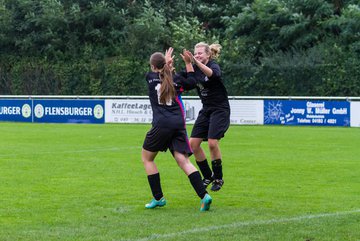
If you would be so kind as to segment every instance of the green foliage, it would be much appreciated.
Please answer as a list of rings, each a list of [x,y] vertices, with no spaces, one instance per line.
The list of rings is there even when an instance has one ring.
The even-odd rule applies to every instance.
[[[184,49],[192,49],[195,44],[201,41],[203,41],[206,37],[205,31],[203,30],[199,21],[196,17],[191,17],[181,16],[176,19],[170,22],[171,38],[176,40],[173,45],[174,49],[180,50]]]
[[[196,17],[192,17],[180,16],[174,20],[169,22],[170,27],[171,39],[176,40],[171,46],[176,50],[175,57],[175,67],[178,71],[183,68],[183,62],[180,56],[180,54],[184,48],[192,51],[195,44],[202,41],[206,38],[206,34],[204,28],[203,30],[201,24]]]
[[[126,38],[127,46],[125,50],[127,54],[131,56],[136,59],[148,59],[153,52],[158,51],[162,51],[164,48],[167,40],[166,38],[168,35],[166,27],[166,20],[163,9],[158,10],[152,7],[150,1],[146,0],[139,16],[135,17],[132,23],[126,27]]]
[[[244,6],[239,14],[222,18],[227,28],[226,34],[227,38],[225,46],[229,48],[225,54],[227,58],[223,62],[225,72],[231,81],[228,85],[231,94],[252,95],[358,95],[360,90],[354,85],[359,84],[360,79],[358,74],[357,67],[359,57],[357,49],[359,39],[359,31],[357,18],[358,8],[353,5],[344,6],[341,16],[334,14],[334,5],[319,0],[295,1],[259,1]],[[347,86],[352,86],[350,90]]]
[[[357,0],[265,0],[233,0],[211,1],[196,0],[188,1],[163,1],[144,0],[140,1],[98,0],[85,1],[55,0],[0,0],[0,94],[94,94],[101,95],[111,94],[142,95],[147,93],[144,84],[144,74],[148,69],[149,56],[156,51],[163,51],[170,46],[175,47],[176,69],[184,68],[179,54],[183,48],[192,50],[197,42],[219,43],[223,46],[220,60],[225,82],[231,95],[359,95],[360,23],[360,8]]]

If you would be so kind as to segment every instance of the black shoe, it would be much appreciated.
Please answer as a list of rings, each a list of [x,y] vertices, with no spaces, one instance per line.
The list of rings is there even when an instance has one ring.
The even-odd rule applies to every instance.
[[[209,178],[211,179],[204,178],[203,180],[203,184],[206,189],[210,183],[211,184],[214,180],[213,175]]]
[[[213,183],[212,184],[211,191],[219,191],[222,187],[224,183],[224,180],[222,179],[215,179]]]

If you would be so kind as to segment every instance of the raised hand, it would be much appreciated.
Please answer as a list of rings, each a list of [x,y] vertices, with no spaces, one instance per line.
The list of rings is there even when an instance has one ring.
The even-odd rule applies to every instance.
[[[173,49],[174,48],[170,47],[166,50],[165,54],[165,58],[166,64],[169,64],[167,65],[172,66],[173,64],[174,59],[174,55],[172,55],[173,53]]]
[[[182,54],[180,54],[185,63],[186,67],[186,71],[189,72],[194,72],[194,71],[193,67],[192,62],[194,59],[194,58],[191,52],[185,49],[184,49]]]
[[[185,63],[186,64],[190,64],[192,62],[193,58],[193,57],[192,53],[188,50],[184,49],[182,54],[180,54]]]

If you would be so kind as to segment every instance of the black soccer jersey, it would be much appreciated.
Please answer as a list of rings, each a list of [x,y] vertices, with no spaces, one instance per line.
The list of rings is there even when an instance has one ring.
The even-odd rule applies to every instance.
[[[196,86],[198,94],[201,99],[204,108],[211,107],[215,107],[228,109],[230,108],[228,98],[228,94],[223,82],[221,75],[221,70],[218,64],[214,60],[210,60],[206,65],[208,67],[212,69],[213,73],[211,77],[207,77],[196,65],[194,65],[195,75],[197,86]],[[184,71],[180,74],[185,77],[188,75]]]
[[[194,74],[192,73],[188,73],[188,77],[186,80],[183,76],[177,75],[173,75],[175,88],[177,92],[176,96],[170,103],[162,104],[159,103],[160,93],[161,81],[158,73],[154,72],[149,72],[146,76],[146,80],[148,84],[148,92],[151,105],[153,113],[152,125],[158,127],[174,129],[185,129],[185,113],[183,104],[180,96],[183,91],[183,85],[194,83],[195,83]]]

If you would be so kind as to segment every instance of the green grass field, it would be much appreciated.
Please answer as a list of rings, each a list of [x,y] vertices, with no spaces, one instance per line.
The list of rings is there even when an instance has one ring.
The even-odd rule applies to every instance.
[[[107,124],[101,125],[0,123],[0,241],[27,240],[185,240],[307,240],[312,241],[327,240],[360,240],[360,128],[261,126],[232,126],[221,143],[225,184],[220,192],[212,193],[213,203],[209,212],[199,212],[200,203],[187,178],[168,152],[159,154],[156,161],[160,170],[164,194],[168,202],[165,207],[147,211],[143,205],[151,199],[151,193],[141,159],[142,141],[150,125]]]

